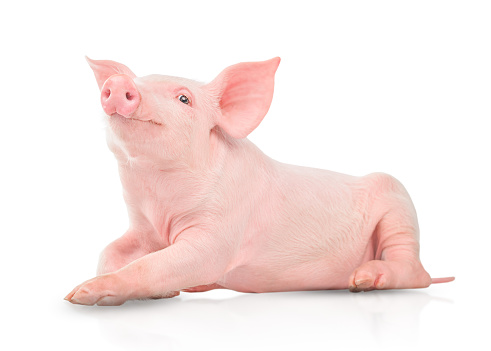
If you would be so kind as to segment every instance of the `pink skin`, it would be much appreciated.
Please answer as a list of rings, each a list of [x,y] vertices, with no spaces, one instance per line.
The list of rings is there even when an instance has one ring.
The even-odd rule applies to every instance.
[[[377,289],[422,288],[434,283],[448,282],[454,278],[431,279],[419,260],[419,232],[415,209],[404,187],[393,177],[380,173],[357,177],[322,170],[283,164],[267,157],[245,137],[258,126],[268,111],[273,96],[274,78],[280,59],[275,58],[268,61],[238,64],[225,69],[212,83],[204,84],[181,78],[156,75],[138,78],[124,65],[111,61],[88,60],[101,90],[101,100],[108,124],[107,132],[108,146],[117,158],[130,225],[126,233],[106,247],[101,256],[96,277],[78,286],[65,298],[73,303],[88,305],[119,305],[130,299],[174,297],[181,291],[195,292],[223,288],[244,292],[262,292],[348,288],[353,292]]]
[[[124,74],[120,74],[118,75],[114,75],[107,79],[102,88],[101,103],[104,111],[107,115],[111,115],[117,113],[127,118],[135,112],[139,105],[141,98],[132,78]]]

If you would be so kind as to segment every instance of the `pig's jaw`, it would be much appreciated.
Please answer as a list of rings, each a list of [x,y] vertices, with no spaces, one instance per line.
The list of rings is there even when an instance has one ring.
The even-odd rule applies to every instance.
[[[211,169],[222,169],[221,160],[227,151],[228,145],[223,139],[222,132],[218,129],[214,128],[208,136],[209,140],[198,152],[188,153],[168,153],[166,149],[165,140],[160,146],[149,148],[145,141],[148,140],[148,132],[152,132],[159,133],[166,125],[162,127],[156,125],[150,124],[145,128],[146,132],[138,131],[132,132],[130,125],[137,122],[127,121],[128,126],[118,127],[118,122],[113,126],[109,123],[106,129],[106,139],[108,148],[114,155],[120,167],[127,172],[135,171],[141,173],[152,172],[156,171],[169,173],[174,172],[190,172],[194,173],[207,172]],[[143,125],[141,122],[137,125]]]

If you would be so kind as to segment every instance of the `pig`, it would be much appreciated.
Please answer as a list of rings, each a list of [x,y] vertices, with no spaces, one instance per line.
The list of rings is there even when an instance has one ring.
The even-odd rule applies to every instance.
[[[167,298],[177,296],[181,292],[202,292],[218,288],[253,293],[307,290],[348,289],[353,292],[388,289],[425,288],[431,284],[453,281],[453,277],[432,279],[419,260],[419,230],[415,208],[404,186],[392,176],[384,173],[374,173],[360,177],[281,163],[270,158],[246,138],[263,120],[272,103],[275,75],[281,59],[277,57],[266,61],[238,63],[223,70],[214,80],[206,84],[187,79],[161,75],[138,77],[125,65],[112,61],[87,59],[97,81],[107,124],[107,144],[117,159],[124,200],[128,210],[129,228],[122,236],[108,245],[101,254],[96,277],[77,286],[64,298],[72,303],[86,305],[120,305],[129,299]]]

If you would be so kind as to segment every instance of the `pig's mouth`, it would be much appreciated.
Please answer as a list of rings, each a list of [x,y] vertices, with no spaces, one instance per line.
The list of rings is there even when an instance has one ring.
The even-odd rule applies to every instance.
[[[111,117],[115,117],[120,118],[124,120],[131,120],[140,122],[144,122],[153,124],[162,126],[163,124],[159,122],[155,121],[151,119],[145,120],[134,118],[125,117],[117,113],[115,113],[111,115]]]

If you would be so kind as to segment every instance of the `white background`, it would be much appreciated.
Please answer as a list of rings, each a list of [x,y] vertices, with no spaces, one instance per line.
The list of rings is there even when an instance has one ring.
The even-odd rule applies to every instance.
[[[137,1],[32,2],[3,3],[0,15],[1,51],[0,122],[1,289],[3,326],[0,348],[7,350],[40,348],[79,350],[172,350],[421,349],[433,349],[453,346],[476,350],[478,344],[489,345],[490,199],[491,8],[487,1],[243,1]],[[456,281],[422,290],[388,291],[353,294],[346,291],[325,291],[265,294],[241,294],[229,291],[188,294],[170,300],[129,302],[117,308],[74,306],[62,299],[74,286],[94,276],[100,250],[126,230],[127,220],[114,158],[106,147],[97,85],[84,57],[122,61],[138,75],[158,73],[209,81],[225,67],[234,63],[281,57],[272,108],[260,127],[249,136],[266,154],[281,161],[360,175],[380,170],[392,174],[405,184],[418,210],[421,230],[421,259],[433,277],[456,275]]]

